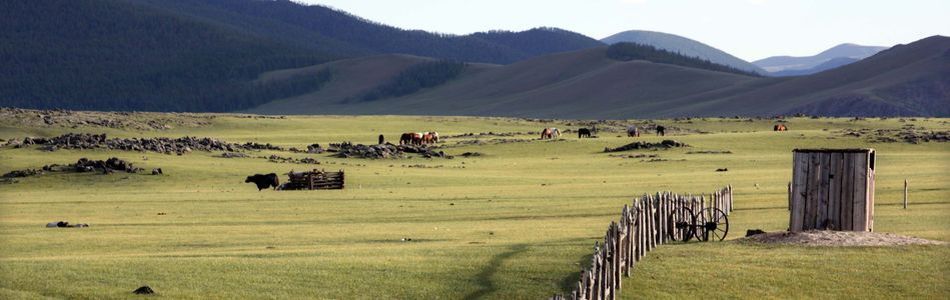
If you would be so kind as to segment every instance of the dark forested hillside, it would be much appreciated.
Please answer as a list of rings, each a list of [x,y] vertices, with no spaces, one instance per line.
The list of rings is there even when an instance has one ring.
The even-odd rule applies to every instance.
[[[14,0],[0,2],[0,58],[4,59],[0,72],[0,106],[113,110],[201,111],[226,111],[254,106],[273,99],[297,94],[318,88],[322,77],[300,78],[254,86],[249,80],[268,70],[310,65],[330,60],[336,56],[300,49],[265,38],[244,34],[194,20],[186,16],[170,14],[120,1],[92,0],[49,0],[39,1]]]
[[[659,63],[672,64],[686,67],[695,68],[753,76],[758,76],[757,72],[742,70],[729,66],[713,63],[707,60],[694,57],[690,57],[673,52],[647,45],[643,45],[632,43],[622,42],[610,45],[607,49],[606,54],[608,58],[622,61],[643,60]]]
[[[407,30],[381,24],[354,16],[344,12],[321,6],[300,4],[286,0],[264,1],[242,0],[128,0],[207,19],[237,28],[296,44],[349,56],[372,54],[397,53],[461,61],[505,64],[540,55],[601,46],[601,42],[582,35],[564,30],[551,28],[541,28],[520,32],[497,31],[460,36],[439,34],[418,30]]]
[[[251,107],[273,100],[313,92],[331,77],[330,73],[260,83],[253,80],[267,71],[305,67],[338,59],[384,53],[406,53],[465,62],[509,63],[537,55],[600,45],[598,41],[565,30],[537,29],[521,33],[495,32],[477,35],[455,36],[401,29],[376,23],[321,6],[306,6],[289,1],[227,0],[0,0],[0,106],[105,110],[200,111],[232,111]]]

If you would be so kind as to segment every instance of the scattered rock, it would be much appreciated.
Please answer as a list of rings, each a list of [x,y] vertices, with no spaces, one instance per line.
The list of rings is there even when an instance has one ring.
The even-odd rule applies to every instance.
[[[225,152],[221,154],[220,157],[225,158],[246,158],[250,156],[246,154],[238,152]]]
[[[445,155],[443,151],[436,151],[432,148],[426,145],[395,145],[390,143],[375,145],[352,144],[348,142],[337,144],[331,144],[327,152],[334,152],[336,157],[349,158],[385,159],[392,158],[406,158],[405,153],[410,153],[419,154],[426,158],[440,157],[443,158],[453,158],[450,156]]]
[[[288,157],[283,157],[276,155],[271,155],[268,157],[268,161],[276,163],[284,163],[307,164],[320,164],[319,160],[309,157],[300,159]]]
[[[134,294],[153,294],[155,293],[153,289],[146,285],[147,286],[144,286],[140,287],[133,291]]]
[[[250,143],[240,144],[224,142],[211,138],[186,137],[176,138],[159,137],[155,138],[107,138],[106,134],[68,133],[60,136],[49,138],[37,138],[27,137],[18,142],[8,141],[7,145],[17,148],[27,145],[40,145],[42,150],[53,151],[64,149],[104,149],[146,152],[147,151],[168,154],[185,154],[194,150],[207,151],[224,151],[233,152],[243,150],[282,150],[282,148],[269,144]]]
[[[687,154],[732,154],[732,152],[728,150],[702,150],[700,151],[689,151],[685,153]]]
[[[603,152],[615,152],[635,150],[646,149],[667,149],[677,147],[689,147],[689,145],[673,140],[664,140],[659,143],[652,143],[643,141],[639,141],[628,144],[620,147],[614,148],[605,148]]]

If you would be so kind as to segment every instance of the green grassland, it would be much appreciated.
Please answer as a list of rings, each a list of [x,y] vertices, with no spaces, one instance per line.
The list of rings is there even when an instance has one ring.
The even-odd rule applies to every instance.
[[[665,161],[612,157],[601,150],[634,141],[618,132],[600,132],[600,138],[579,140],[567,134],[557,141],[538,141],[533,134],[505,138],[529,141],[498,144],[491,136],[476,137],[486,142],[480,145],[455,145],[475,137],[444,139],[445,153],[481,152],[484,156],[452,159],[424,158],[371,160],[271,151],[251,154],[318,158],[326,170],[345,169],[347,189],[331,191],[260,191],[243,181],[248,174],[307,170],[313,166],[273,163],[260,158],[226,159],[201,150],[183,155],[96,150],[43,152],[34,148],[0,148],[0,172],[74,162],[77,158],[105,159],[114,155],[146,168],[162,167],[166,175],[57,173],[21,179],[19,183],[0,185],[0,298],[137,298],[130,291],[147,284],[162,298],[272,298],[537,299],[569,291],[610,221],[637,195],[664,190],[686,193],[710,192],[729,183],[735,187],[735,207],[729,241],[664,245],[649,254],[624,282],[623,298],[950,298],[950,246],[819,248],[751,244],[735,240],[747,229],[784,230],[788,223],[786,185],[791,176],[792,148],[843,147],[874,147],[877,151],[875,230],[950,242],[950,147],[945,143],[873,143],[864,137],[846,137],[839,130],[847,128],[895,129],[910,124],[930,130],[950,130],[948,119],[866,120],[789,118],[790,132],[771,132],[772,121],[727,119],[659,120],[660,124],[684,129],[670,138],[691,144],[690,148],[622,153],[656,154]],[[364,117],[319,116],[266,119],[217,115],[208,126],[184,127],[161,131],[133,131],[94,127],[64,128],[20,125],[0,119],[0,139],[51,136],[67,132],[106,133],[114,137],[181,136],[213,137],[232,142],[266,142],[288,147],[341,142],[374,143],[379,133],[391,139],[406,131],[437,130],[444,136],[473,132],[529,132],[551,125],[570,130],[579,126],[502,118],[368,116]],[[61,220],[92,225],[82,229],[46,229],[45,223]],[[904,179],[911,183],[911,207],[905,210],[900,207]],[[689,154],[700,150],[729,150],[731,154]],[[661,137],[643,136],[639,140],[660,141]],[[144,113],[130,118],[150,118]]]

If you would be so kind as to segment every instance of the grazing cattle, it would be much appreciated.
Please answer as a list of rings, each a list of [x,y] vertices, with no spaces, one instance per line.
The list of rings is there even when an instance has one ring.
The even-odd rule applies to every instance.
[[[438,143],[439,141],[439,136],[438,132],[429,132],[429,134],[431,134],[433,144],[434,143]]]
[[[786,125],[782,124],[778,124],[773,126],[773,131],[786,131],[788,130]]]
[[[627,130],[628,137],[638,137],[640,136],[640,132],[637,126],[629,126],[628,125]]]
[[[254,183],[258,187],[259,191],[272,187],[275,189],[280,186],[279,181],[278,175],[274,173],[264,175],[260,174],[256,174],[252,176],[247,176],[245,183]]]
[[[658,126],[660,125],[656,126],[656,132],[658,136],[665,136],[665,127],[663,126]]]
[[[591,130],[586,128],[582,128],[578,130],[578,138],[583,138],[585,137],[589,138],[592,136],[591,131]]]
[[[556,138],[560,135],[560,131],[556,128],[546,128],[542,130],[541,135],[541,139],[552,139]]]
[[[408,144],[412,144],[413,140],[413,138],[416,134],[417,133],[413,133],[409,132],[411,133],[403,133],[400,138],[399,144],[401,145]]]

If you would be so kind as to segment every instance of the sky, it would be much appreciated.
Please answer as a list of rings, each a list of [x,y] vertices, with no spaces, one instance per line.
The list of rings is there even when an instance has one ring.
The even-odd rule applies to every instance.
[[[461,34],[491,30],[506,30],[519,31],[542,26],[566,29],[598,39],[626,30],[650,30],[676,34],[700,41],[749,61],[776,55],[809,56],[842,43],[883,46],[909,43],[933,35],[950,36],[950,0],[575,0],[294,0],[303,3],[330,6],[373,21],[406,29],[418,29],[442,33]]]

